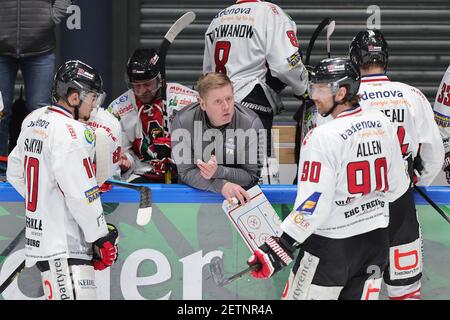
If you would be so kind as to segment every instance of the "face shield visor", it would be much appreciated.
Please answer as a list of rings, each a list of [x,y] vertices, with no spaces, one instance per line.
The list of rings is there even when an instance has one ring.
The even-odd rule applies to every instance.
[[[128,89],[132,89],[135,93],[135,94],[139,95],[144,93],[147,92],[155,94],[161,87],[161,77],[159,73],[157,76],[151,79],[140,80],[136,80],[130,81],[127,75],[126,78],[126,82]]]
[[[318,82],[314,82],[310,81],[307,88],[309,95],[312,100],[316,100],[320,98],[323,99],[327,99],[327,97],[334,97],[339,89],[339,86],[337,82],[325,83]]]
[[[88,103],[92,103],[93,108],[95,109],[101,107],[106,97],[106,93],[102,91],[100,91],[102,92],[81,90],[80,93],[80,99],[82,102],[85,101]]]

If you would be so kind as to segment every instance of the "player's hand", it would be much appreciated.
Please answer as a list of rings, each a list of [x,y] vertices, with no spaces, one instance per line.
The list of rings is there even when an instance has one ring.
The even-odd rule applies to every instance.
[[[200,175],[207,180],[210,180],[214,175],[217,170],[218,166],[217,160],[215,156],[216,155],[212,155],[208,163],[206,163],[200,160],[197,161],[197,166],[200,170]]]
[[[231,203],[233,202],[233,198],[237,198],[240,203],[243,204],[250,200],[250,197],[246,190],[244,189],[239,185],[230,182],[226,182],[222,188],[221,192],[225,199],[229,201]]]
[[[123,152],[120,156],[119,162],[119,166],[121,170],[121,172],[125,172],[128,171],[131,166],[131,162],[128,158]]]
[[[118,230],[113,224],[108,224],[108,234],[105,236],[95,241],[93,245],[94,255],[92,263],[95,270],[103,270],[106,268],[111,266],[117,260],[118,254],[118,247],[119,235]]]
[[[250,273],[252,277],[262,279],[267,279],[286,266],[293,260],[293,255],[295,248],[287,243],[284,239],[277,237],[269,237],[264,244],[254,251],[253,255],[248,259],[247,264],[250,266],[260,263],[262,267]]]
[[[447,152],[445,155],[444,163],[443,168],[443,170],[446,174],[447,183],[450,184],[450,152]]]
[[[106,182],[103,183],[99,188],[99,189],[101,193],[105,193],[111,190],[113,186],[111,183],[106,181]]]
[[[422,172],[424,169],[420,155],[418,155],[414,158],[413,163],[413,184],[415,185],[419,182]]]

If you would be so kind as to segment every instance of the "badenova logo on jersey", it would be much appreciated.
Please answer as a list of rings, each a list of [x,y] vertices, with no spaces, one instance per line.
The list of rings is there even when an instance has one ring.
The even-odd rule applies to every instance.
[[[351,122],[351,127],[347,129],[343,132],[339,134],[343,140],[347,140],[350,136],[359,131],[366,129],[371,129],[380,128],[382,127],[381,123],[378,119],[377,121],[361,121],[355,124]]]
[[[251,12],[251,8],[245,8],[238,7],[234,8],[227,8],[219,12],[214,18],[214,19],[227,15],[238,14],[242,14],[249,15]]]

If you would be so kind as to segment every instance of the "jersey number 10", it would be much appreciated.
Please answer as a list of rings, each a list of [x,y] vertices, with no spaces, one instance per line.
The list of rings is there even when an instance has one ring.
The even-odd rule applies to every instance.
[[[39,175],[39,159],[32,157],[25,156],[25,160],[24,164],[25,168],[25,176],[27,196],[26,207],[27,211],[31,212],[35,212],[37,208],[38,197]],[[83,165],[89,178],[94,178],[94,171],[91,158],[84,158],[83,161]]]

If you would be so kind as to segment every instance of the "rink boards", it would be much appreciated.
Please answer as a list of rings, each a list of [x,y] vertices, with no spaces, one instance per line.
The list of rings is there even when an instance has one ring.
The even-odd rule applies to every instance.
[[[229,300],[244,299],[280,299],[288,274],[288,267],[272,279],[263,281],[245,277],[223,288],[216,286],[209,272],[208,263],[215,255],[223,258],[226,274],[231,275],[245,268],[250,252],[229,222],[221,208],[223,198],[219,195],[195,190],[186,186],[176,185],[149,185],[153,192],[153,216],[151,222],[142,228],[135,223],[139,197],[136,191],[116,187],[103,196],[104,208],[108,221],[118,226],[120,231],[119,259],[111,269],[97,273],[98,296],[102,299],[225,299]],[[424,271],[422,295],[423,299],[450,299],[450,270],[448,266],[450,259],[450,225],[416,193],[416,201],[424,238]],[[0,183],[0,251],[4,250],[24,226],[22,199],[8,183]],[[43,294],[40,284],[39,271],[34,267],[25,270],[20,276],[3,294],[3,299],[43,299]],[[289,214],[296,194],[296,187],[291,185],[261,187],[281,218]],[[0,257],[1,268],[0,281],[23,260],[23,239],[7,257]],[[450,187],[431,187],[422,189],[445,210],[450,211]]]

